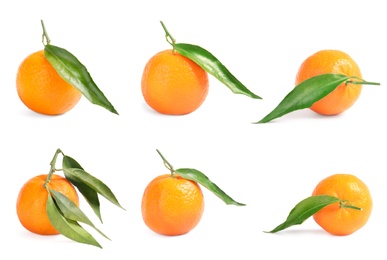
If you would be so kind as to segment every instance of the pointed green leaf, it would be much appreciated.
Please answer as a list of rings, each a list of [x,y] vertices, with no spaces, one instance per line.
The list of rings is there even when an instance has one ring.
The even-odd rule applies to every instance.
[[[212,75],[229,88],[233,93],[238,94],[243,94],[249,97],[256,99],[262,99],[252,92],[239,81],[216,57],[206,50],[199,46],[190,44],[181,43],[177,43],[173,45],[175,50],[180,54],[192,60],[201,67],[207,72]]]
[[[329,205],[341,201],[337,198],[332,196],[322,195],[317,195],[315,196],[311,196],[305,199],[300,202],[292,209],[287,218],[286,221],[279,225],[275,228],[267,233],[275,233],[279,231],[283,230],[291,226],[301,224],[307,219],[316,213],[323,208]]]
[[[79,191],[84,197],[88,203],[102,223],[102,218],[100,210],[100,204],[97,192],[79,179],[72,175],[67,173],[67,169],[75,168],[82,169],[83,169],[78,162],[74,159],[68,156],[63,156],[62,167],[64,171],[65,176]]]
[[[93,236],[80,226],[77,222],[70,220],[66,219],[61,213],[50,194],[49,194],[47,198],[46,209],[47,214],[50,221],[54,228],[63,235],[72,240],[82,243],[92,245],[97,247],[102,248],[100,244],[93,238]]]
[[[67,168],[76,168],[83,169],[83,168],[76,160],[69,156],[65,155],[63,155],[62,163],[62,167]]]
[[[330,93],[342,83],[352,78],[341,74],[322,74],[308,79],[302,82],[286,95],[284,99],[279,103],[277,107],[266,116],[257,123],[265,123],[280,117],[291,112],[302,109],[306,108],[310,108],[315,102],[321,99]]]
[[[89,187],[98,193],[103,196],[112,203],[117,206],[123,209],[124,209],[120,204],[113,193],[109,187],[100,180],[97,178],[88,173],[82,169],[76,168],[65,168],[67,169],[63,169],[67,177],[68,175],[70,179],[75,178]]]
[[[76,204],[61,193],[54,190],[49,190],[56,203],[56,204],[65,218],[71,220],[84,223],[92,227],[101,234],[101,235],[110,240],[106,235],[97,228],[83,212]]]
[[[182,177],[186,179],[194,181],[202,185],[206,188],[212,192],[221,199],[228,205],[231,204],[238,206],[244,206],[246,205],[235,201],[222,190],[205,175],[201,172],[195,169],[185,168],[181,168],[176,170],[176,174],[177,173]]]
[[[44,52],[45,56],[50,63],[62,78],[70,84],[75,87],[92,103],[100,106],[108,110],[113,113],[118,114],[118,113],[113,106],[108,100],[103,93],[94,82],[92,78],[84,65],[72,54],[66,50],[62,48],[49,44],[45,45]]]

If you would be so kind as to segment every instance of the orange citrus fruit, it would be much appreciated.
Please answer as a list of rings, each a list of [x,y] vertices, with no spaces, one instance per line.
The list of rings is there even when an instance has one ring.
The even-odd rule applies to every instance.
[[[332,234],[342,236],[351,234],[363,227],[367,222],[371,213],[373,205],[371,194],[366,184],[354,175],[348,174],[335,174],[322,180],[315,188],[312,195],[327,195],[334,196],[340,199],[341,202],[334,203],[323,208],[313,215],[314,219],[323,229]],[[352,208],[357,207],[358,209]]]
[[[142,214],[145,224],[152,230],[157,233],[170,236],[181,235],[191,231],[199,222],[202,216],[204,209],[204,201],[202,191],[199,185],[193,181],[185,179],[177,175],[165,174],[155,178],[149,183],[144,192],[142,200]]]
[[[358,66],[354,60],[347,54],[338,50],[323,50],[313,54],[306,59],[301,65],[296,76],[296,86],[307,79],[319,75],[329,73],[338,74],[342,74],[350,77],[354,76],[361,79],[362,75]],[[361,84],[347,84],[344,82],[329,94],[320,100],[314,103],[310,108],[314,112],[324,115],[334,115],[339,114],[347,110],[354,104],[361,94],[362,86]]]
[[[207,72],[194,62],[180,54],[172,50],[164,50],[154,55],[147,63],[144,69],[141,83],[143,96],[147,104],[156,111],[163,114],[176,115],[181,115],[188,114],[199,108],[206,98],[208,93],[209,83]]]
[[[40,50],[26,57],[20,65],[17,72],[16,84],[18,96],[25,105],[31,110],[41,114],[50,115],[58,115],[66,113],[76,105],[82,96],[81,92],[61,78],[60,76],[49,62],[44,55],[44,51]]]
[[[46,203],[48,195],[47,189],[43,186],[47,178],[47,174],[43,174],[34,177],[29,180],[22,186],[17,199],[17,214],[20,222],[26,229],[34,233],[42,235],[49,235],[60,234],[51,224],[46,212]],[[79,200],[78,195],[73,185],[65,178],[61,176],[53,174],[48,184],[48,188],[59,192],[66,196],[78,206],[79,206]]]

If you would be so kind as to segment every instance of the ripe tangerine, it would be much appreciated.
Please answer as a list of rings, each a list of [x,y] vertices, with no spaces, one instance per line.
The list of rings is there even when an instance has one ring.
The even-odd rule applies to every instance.
[[[27,56],[20,65],[17,72],[16,82],[17,92],[20,99],[28,108],[37,113],[48,115],[58,115],[66,113],[74,107],[79,101],[82,95],[80,91],[62,79],[54,68],[45,57],[43,49]]]
[[[31,232],[42,235],[54,235],[59,233],[51,224],[46,212],[46,206],[47,196],[49,196],[47,189],[43,186],[47,178],[47,173],[33,177],[24,184],[19,192],[16,204],[17,214],[19,221],[25,228]],[[79,197],[73,185],[65,178],[59,175],[52,174],[51,178],[47,185],[51,189],[59,192],[66,196],[78,206],[79,206]]]
[[[199,108],[206,98],[208,93],[209,86],[208,73],[197,64],[188,58],[172,50],[168,49],[155,54],[147,63],[144,69],[141,83],[143,96],[147,104],[156,111],[163,114],[176,115],[181,115],[188,114]]]
[[[355,61],[346,53],[338,50],[321,50],[308,57],[301,65],[296,76],[296,86],[307,79],[319,75],[328,73],[341,74],[351,77],[353,76],[361,79],[362,75],[359,67]],[[358,99],[361,93],[362,85],[349,83],[344,82],[329,94],[320,100],[314,103],[310,108],[313,111],[322,115],[337,115],[349,109]]]
[[[340,199],[342,201],[326,206],[313,215],[314,220],[326,231],[334,235],[345,236],[353,233],[363,227],[367,222],[372,212],[373,202],[370,192],[366,184],[361,180],[355,176],[350,174],[335,174],[320,181],[313,191],[312,195],[327,195],[334,196]],[[358,207],[356,209],[352,207]]]
[[[182,178],[178,175],[164,174],[153,179],[147,186],[144,192],[142,200],[142,216],[145,223],[150,229],[159,234],[171,236],[182,235],[192,230],[200,222],[204,209],[204,200],[202,191],[200,187],[196,182]]]

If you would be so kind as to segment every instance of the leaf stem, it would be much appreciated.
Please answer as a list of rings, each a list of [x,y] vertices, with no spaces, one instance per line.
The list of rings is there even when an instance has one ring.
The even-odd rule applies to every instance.
[[[166,34],[165,36],[168,43],[172,45],[172,46],[174,50],[174,45],[176,41],[173,37],[169,32],[168,30],[162,21],[160,21],[161,24]]]
[[[50,163],[50,170],[47,176],[45,183],[43,185],[46,189],[46,187],[50,180],[54,172],[58,170],[55,167],[56,161],[59,154],[60,154],[64,155],[62,151],[59,149],[57,149],[55,153],[53,158]]]
[[[340,207],[342,208],[346,208],[358,210],[362,210],[362,208],[358,207],[348,204],[350,202],[347,200],[341,200],[340,203]]]
[[[51,40],[50,39],[45,28],[45,26],[43,20],[41,20],[42,30],[43,28],[42,41],[43,45],[49,45]]]
[[[173,167],[165,158],[157,148],[156,150],[161,157],[164,163],[165,167],[169,170],[170,170],[171,174],[171,177],[174,177],[174,175],[176,172]]]
[[[357,77],[352,77],[352,79],[356,79],[360,81],[352,80],[350,80],[346,81],[346,85],[348,84],[363,85],[381,85],[380,83],[376,82],[372,82],[364,81],[364,80]]]

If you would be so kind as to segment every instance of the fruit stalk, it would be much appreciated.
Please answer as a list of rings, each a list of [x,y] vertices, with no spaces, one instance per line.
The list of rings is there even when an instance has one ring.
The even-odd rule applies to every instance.
[[[176,41],[173,37],[169,32],[168,30],[162,21],[160,21],[161,24],[166,34],[165,36],[168,43],[172,45],[172,46],[174,50],[174,45]]]
[[[342,208],[346,208],[358,210],[362,210],[362,208],[358,207],[348,204],[349,201],[345,200],[341,200],[340,203],[340,207]]]
[[[41,20],[42,30],[43,28],[42,41],[43,45],[49,45],[51,40],[50,39],[45,28],[45,26],[43,20]]]
[[[170,169],[171,175],[171,177],[174,177],[175,171],[173,167],[165,158],[157,148],[156,150],[163,160],[165,166],[169,171]]]
[[[50,163],[50,170],[47,176],[45,183],[43,185],[45,189],[48,183],[49,183],[52,176],[55,171],[57,171],[57,169],[55,167],[56,161],[59,154],[63,154],[63,152],[59,149],[57,149],[55,153],[53,158]]]
[[[350,80],[346,81],[346,85],[350,84],[361,85],[380,85],[380,83],[376,82],[371,82],[365,81],[362,79],[355,77],[352,78],[354,79],[358,79],[359,81],[354,80]]]

